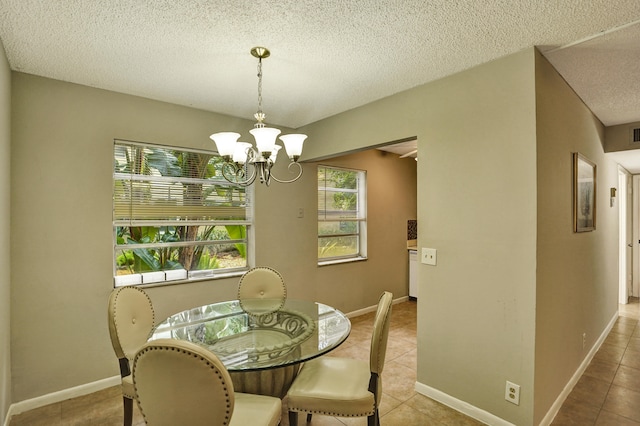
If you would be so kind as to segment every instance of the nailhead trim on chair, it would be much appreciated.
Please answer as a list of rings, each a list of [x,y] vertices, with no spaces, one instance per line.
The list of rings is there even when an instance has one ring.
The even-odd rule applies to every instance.
[[[111,314],[117,331],[118,327],[117,318],[115,314],[115,307],[118,305],[117,300],[123,290],[127,289],[131,289],[139,292],[143,294],[149,304],[149,307],[152,314],[152,323],[155,324],[155,312],[151,301],[148,296],[146,292],[139,288],[132,286],[126,286],[118,289],[116,293],[113,305],[114,310]],[[117,345],[118,343],[119,351],[125,354],[118,337]],[[133,321],[135,324],[135,317]]]
[[[298,409],[294,407],[288,407],[288,410],[291,411],[303,413],[318,414],[323,415],[343,417],[364,417],[372,415],[375,413],[375,406],[373,406],[371,411],[364,412],[360,414],[353,414],[347,415],[335,412],[311,410]]]
[[[220,371],[217,367],[201,356],[197,354],[189,352],[179,348],[160,346],[155,346],[153,347],[148,347],[139,352],[138,356],[144,353],[155,350],[168,350],[175,351],[192,356],[200,361],[205,363],[218,377],[223,383],[226,383]],[[232,412],[231,413],[230,392],[229,394],[228,383],[223,388],[225,393],[226,401],[226,407],[225,426],[230,423]],[[147,420],[143,408],[139,405],[140,410],[147,424]],[[136,382],[134,377],[134,387],[137,393],[138,390]]]
[[[381,317],[386,319],[385,323],[383,323],[382,327],[386,326],[389,320],[388,316],[389,316],[392,307],[392,303],[389,303],[385,313]],[[386,358],[386,349],[385,351],[378,351],[377,354],[377,365],[380,366],[381,362],[380,357],[381,353],[384,352],[385,354],[385,360]],[[379,345],[380,347],[383,334],[384,333],[380,333],[378,337],[379,337],[378,342],[378,347]],[[383,296],[381,297],[384,297],[384,293]]]
[[[155,324],[155,312],[151,301],[146,293],[142,289],[131,286],[125,286],[111,291],[116,292],[113,296],[112,310],[109,314],[109,328],[112,345],[118,359],[119,357],[121,378],[128,377],[131,373],[131,360],[125,354],[120,341],[120,337],[119,328],[116,315],[116,308],[118,304],[118,299],[123,290],[134,290],[142,293],[148,302],[152,317],[152,324]],[[123,397],[131,401],[130,404],[135,399],[135,395],[130,395],[124,391],[124,387],[122,384],[121,386]],[[130,425],[132,420],[131,418],[127,418],[127,401],[124,401],[125,409],[125,414],[124,425]],[[116,336],[112,336],[111,325],[112,320]],[[125,372],[124,368],[129,374],[125,376]],[[126,362],[126,366],[122,364]],[[110,304],[111,302],[111,295],[110,297]],[[135,323],[135,317],[133,322]]]
[[[264,266],[259,266],[250,269],[240,278],[238,288],[238,293],[237,298],[240,299],[240,289],[242,282],[242,281],[245,276],[253,271],[258,270],[268,270],[272,272],[277,275],[280,279],[282,286],[284,290],[284,298],[286,299],[287,294],[286,290],[286,286],[284,282],[284,280],[282,276],[279,272],[272,268]]]

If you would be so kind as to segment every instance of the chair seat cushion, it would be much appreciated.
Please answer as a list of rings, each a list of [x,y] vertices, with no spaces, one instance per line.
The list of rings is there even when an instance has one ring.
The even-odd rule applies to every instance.
[[[305,363],[288,392],[288,407],[289,411],[303,412],[337,416],[369,416],[375,412],[375,402],[373,393],[368,391],[368,386],[371,375],[368,363],[360,360],[324,356]]]
[[[122,392],[124,397],[131,399],[135,399],[135,392],[132,375],[129,375],[122,378]]]
[[[237,426],[260,425],[277,426],[280,422],[282,410],[281,400],[274,397],[242,393],[235,393],[235,406],[229,426]]]

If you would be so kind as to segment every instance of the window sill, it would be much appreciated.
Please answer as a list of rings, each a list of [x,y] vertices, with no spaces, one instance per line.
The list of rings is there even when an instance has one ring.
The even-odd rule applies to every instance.
[[[349,263],[363,261],[367,260],[367,257],[352,257],[354,258],[339,259],[335,259],[323,261],[318,261],[318,266],[325,266],[339,264]]]
[[[215,280],[242,276],[248,269],[239,270],[215,274],[205,274],[198,276],[182,279],[166,280],[151,282],[136,282],[114,283],[115,288],[128,285],[146,288],[192,283],[204,281],[211,281]]]

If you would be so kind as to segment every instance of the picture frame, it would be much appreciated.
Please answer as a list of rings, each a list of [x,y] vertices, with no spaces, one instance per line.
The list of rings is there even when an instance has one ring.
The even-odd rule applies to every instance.
[[[575,233],[594,231],[596,228],[596,164],[591,161],[581,154],[576,151],[573,155],[573,224]]]

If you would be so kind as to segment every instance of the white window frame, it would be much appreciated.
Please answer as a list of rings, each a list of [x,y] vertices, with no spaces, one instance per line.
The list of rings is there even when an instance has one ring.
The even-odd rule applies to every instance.
[[[357,239],[357,252],[352,254],[321,257],[318,253],[318,266],[365,260],[367,259],[367,171],[327,165],[318,165],[318,170],[316,176],[318,183],[318,247],[320,247],[320,239],[332,238],[332,235],[320,234],[320,227],[322,223],[347,221],[345,222],[356,222],[358,227],[357,232],[335,235],[336,238],[343,237],[351,237],[355,236]],[[352,192],[357,194],[357,206],[355,210],[343,215],[337,210],[329,210],[322,207],[321,198],[323,194],[325,195],[331,191],[344,192]],[[330,169],[340,171],[356,173],[357,177],[357,189],[334,188],[326,186],[326,182],[321,181],[319,176],[321,169]]]
[[[253,212],[252,205],[253,191],[251,187],[244,187],[229,182],[216,172],[214,176],[196,179],[192,178],[164,176],[156,170],[142,174],[121,171],[122,165],[128,163],[121,158],[123,150],[134,147],[155,150],[177,151],[187,153],[204,154],[215,158],[220,156],[214,151],[210,151],[122,140],[114,140],[113,207],[113,263],[114,287],[129,285],[162,284],[167,283],[173,284],[235,276],[240,275],[249,269],[253,256]],[[245,245],[245,265],[223,268],[190,270],[170,268],[145,272],[138,271],[125,275],[117,275],[117,256],[125,250],[131,250],[133,246],[118,240],[118,229],[125,227],[138,227],[157,228],[230,226],[228,225],[241,225],[246,230],[245,235],[222,240],[215,237],[205,240],[158,242],[134,245],[138,249],[173,249],[186,246],[197,247],[236,244]],[[215,191],[211,190],[206,197],[195,204],[187,204],[184,198],[186,184],[195,184],[202,188],[219,188]],[[154,198],[153,203],[137,202],[131,189],[127,190],[127,185],[133,187],[140,181],[146,190],[146,198]],[[220,188],[227,188],[234,192],[226,194],[236,198],[232,204],[221,204],[216,201],[216,194]],[[177,191],[173,188],[183,189]]]

